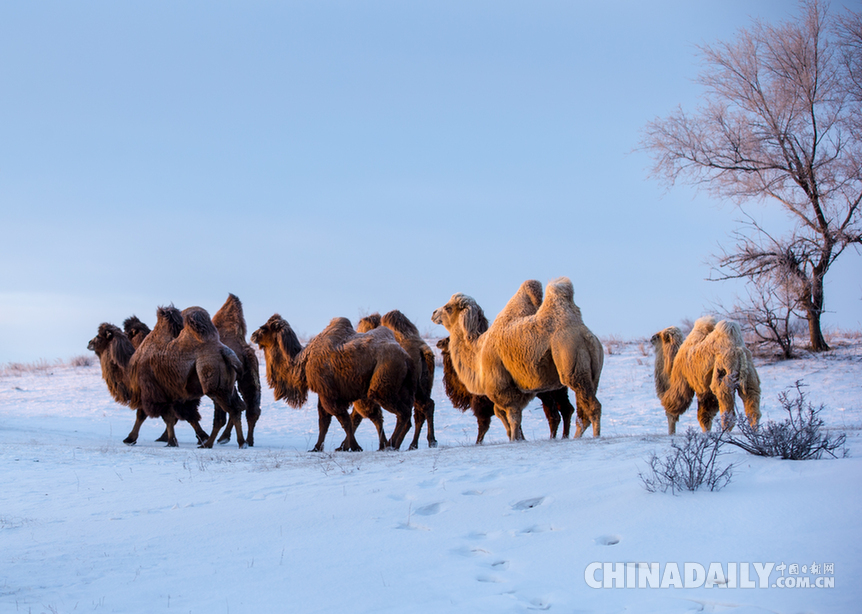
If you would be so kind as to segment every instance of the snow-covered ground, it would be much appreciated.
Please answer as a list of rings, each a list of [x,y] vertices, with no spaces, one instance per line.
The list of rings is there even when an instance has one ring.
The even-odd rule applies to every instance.
[[[254,448],[239,450],[233,443],[213,450],[197,450],[189,425],[178,426],[179,450],[154,442],[163,425],[148,420],[135,448],[121,443],[133,424],[133,412],[111,401],[97,365],[0,374],[0,612],[219,612],[553,612],[748,613],[859,612],[862,601],[862,345],[858,340],[822,356],[758,366],[762,382],[764,419],[783,419],[777,394],[801,378],[829,427],[847,431],[850,458],[797,462],[752,457],[734,447],[721,461],[736,463],[731,484],[719,492],[647,493],[638,477],[651,453],[667,449],[666,420],[652,389],[653,359],[647,343],[610,343],[598,396],[603,403],[602,438],[550,442],[541,407],[534,401],[524,416],[525,443],[508,443],[496,419],[483,446],[474,446],[476,420],[453,409],[444,394],[439,367],[435,389],[438,448],[414,451],[376,452],[374,427],[365,421],[356,435],[365,453],[333,453],[344,434],[334,421],[323,453],[307,453],[317,436],[316,397],[298,411],[274,401],[267,387]],[[603,569],[622,574],[623,563],[654,563],[665,588],[643,574],[630,576],[633,587],[591,588],[603,580]],[[694,570],[691,585],[721,569],[725,585],[684,588],[686,563]],[[680,432],[697,424],[693,408],[680,421]],[[792,578],[813,588],[781,588]],[[757,571],[776,565],[762,586]],[[207,427],[212,405],[201,405]]]

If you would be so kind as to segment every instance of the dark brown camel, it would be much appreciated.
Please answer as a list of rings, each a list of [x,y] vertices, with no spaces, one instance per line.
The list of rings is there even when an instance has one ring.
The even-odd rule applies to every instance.
[[[339,450],[362,451],[355,439],[352,420],[348,411],[351,404],[363,400],[379,405],[397,415],[395,428],[388,444],[398,450],[410,426],[410,411],[413,404],[415,380],[412,363],[389,329],[382,327],[366,333],[357,333],[347,318],[336,318],[303,349],[291,326],[276,313],[251,336],[251,341],[259,345],[265,353],[267,379],[276,400],[284,399],[291,407],[300,407],[306,402],[309,390],[318,394],[319,438],[312,451],[322,451],[326,434],[333,416],[337,418],[346,433],[346,440]]]
[[[260,416],[261,388],[260,383],[259,362],[254,349],[246,342],[247,328],[241,301],[233,294],[229,294],[225,304],[212,316],[212,321],[219,333],[221,342],[230,348],[239,358],[241,365],[237,378],[237,387],[246,407],[246,417],[248,432],[246,440],[248,446],[254,446],[254,428]],[[224,425],[226,417],[224,412],[217,407],[214,411],[214,431],[217,423],[219,429]],[[231,427],[236,428],[232,423],[228,423],[228,427],[217,441],[221,444],[229,443],[231,436]]]
[[[134,345],[125,333],[117,327],[108,323],[104,323],[99,326],[98,333],[88,344],[88,349],[95,352],[99,358],[103,377],[114,400],[123,405],[132,406],[133,393],[129,373],[129,364],[135,351]],[[199,444],[207,439],[208,435],[200,426],[200,415],[188,408],[183,415],[183,419],[188,420],[195,430]],[[136,408],[136,420],[131,432],[123,441],[128,445],[134,445],[137,441],[140,429],[147,416],[142,408]],[[140,336],[139,342],[144,339]]]
[[[242,366],[236,354],[219,340],[219,334],[205,309],[198,307],[191,307],[181,312],[172,306],[157,309],[157,324],[132,356],[129,366],[133,408],[143,409],[148,417],[162,417],[166,422],[168,433],[168,446],[175,447],[177,443],[174,429],[177,419],[187,419],[187,415],[199,416],[197,407],[202,396],[208,396],[216,406],[227,412],[237,427],[237,438],[240,449],[245,446],[240,417],[245,405],[235,390],[236,374]],[[201,446],[211,448],[217,433],[215,429]]]
[[[397,341],[408,354],[413,363],[416,380],[414,407],[415,430],[413,439],[409,447],[410,450],[417,449],[422,427],[427,421],[428,427],[427,437],[429,448],[437,447],[437,443],[434,431],[434,403],[431,393],[434,380],[435,358],[433,351],[424,341],[415,325],[401,311],[393,310],[382,316],[376,313],[362,318],[357,325],[357,332],[367,332],[381,326],[391,329]],[[354,430],[360,424],[363,417],[369,417],[374,423],[374,419],[367,414],[380,415],[379,406],[370,406],[364,401],[358,401],[354,406],[355,410],[352,415]],[[375,421],[381,441],[385,440],[382,430],[382,417],[379,427]]]

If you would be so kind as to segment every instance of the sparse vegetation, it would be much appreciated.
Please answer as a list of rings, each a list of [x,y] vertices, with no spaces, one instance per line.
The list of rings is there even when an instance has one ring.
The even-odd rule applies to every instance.
[[[718,491],[731,481],[733,465],[719,466],[717,459],[726,440],[724,433],[701,433],[690,427],[682,437],[673,437],[671,448],[665,456],[661,457],[654,453],[649,460],[649,473],[639,472],[639,476],[648,492],[666,492],[669,488],[672,494],[683,491],[695,491],[703,487],[711,491]]]
[[[843,457],[848,453],[845,446],[846,436],[843,432],[830,434],[823,431],[824,421],[818,416],[825,406],[822,404],[816,407],[808,400],[802,389],[804,385],[801,381],[797,381],[794,387],[779,394],[779,401],[788,418],[779,423],[769,421],[755,429],[744,419],[738,420],[738,432],[741,436],[728,436],[727,442],[755,455],[795,460],[820,459],[825,453],[834,458],[840,450]]]

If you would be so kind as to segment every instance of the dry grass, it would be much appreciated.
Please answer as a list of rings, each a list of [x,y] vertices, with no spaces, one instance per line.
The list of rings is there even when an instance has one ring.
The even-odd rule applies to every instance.
[[[51,361],[44,359],[40,359],[36,361],[27,363],[21,362],[11,362],[4,365],[0,365],[0,375],[5,376],[17,376],[34,373],[48,375],[52,374],[55,369],[66,367],[83,368],[90,367],[96,363],[94,356],[80,355],[65,361],[58,359]]]

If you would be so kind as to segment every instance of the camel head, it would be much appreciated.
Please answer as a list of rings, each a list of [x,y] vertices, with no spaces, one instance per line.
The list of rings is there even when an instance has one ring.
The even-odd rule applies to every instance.
[[[681,344],[683,339],[680,329],[675,326],[671,326],[660,331],[652,336],[650,340],[655,352],[655,385],[658,396],[661,398],[668,389],[670,385],[670,378],[674,360]]]
[[[277,348],[282,350],[288,357],[293,357],[300,352],[302,348],[296,335],[287,321],[282,318],[279,314],[273,314],[265,324],[252,333],[250,338],[252,343],[256,344],[266,352]]]
[[[445,305],[435,310],[431,318],[434,323],[442,325],[451,333],[460,325],[469,340],[474,342],[487,328],[487,320],[483,311],[472,297],[461,293],[455,293]]]
[[[445,354],[449,351],[449,342],[450,340],[448,336],[437,341],[436,345],[441,352]]]
[[[95,352],[103,366],[103,374],[107,364],[113,363],[117,367],[124,369],[128,366],[135,349],[126,335],[121,329],[109,323],[102,323],[99,327],[97,336],[88,343],[88,349]]]
[[[99,356],[109,349],[111,342],[117,334],[122,335],[123,333],[119,328],[109,323],[103,323],[99,326],[97,335],[88,342],[87,349],[95,352]]]
[[[151,331],[149,327],[134,315],[124,320],[123,327],[125,333],[134,347],[138,348],[143,340]]]

